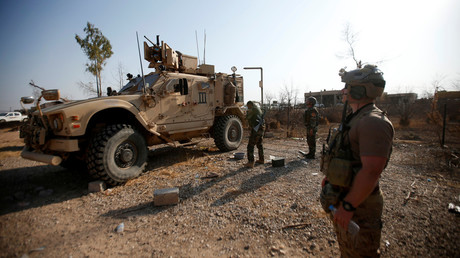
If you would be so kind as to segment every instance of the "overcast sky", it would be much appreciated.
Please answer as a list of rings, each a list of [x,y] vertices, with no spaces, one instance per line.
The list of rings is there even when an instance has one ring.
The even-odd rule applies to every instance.
[[[155,34],[175,49],[185,54],[197,56],[196,30],[201,61],[203,59],[204,33],[206,29],[206,63],[215,65],[217,72],[231,73],[230,67],[236,66],[245,79],[245,100],[260,100],[259,71],[242,69],[247,66],[261,66],[264,70],[264,92],[272,94],[276,100],[284,86],[296,88],[300,97],[304,92],[339,89],[343,87],[338,74],[339,69],[346,66],[348,71],[356,67],[352,59],[339,58],[348,50],[342,33],[347,22],[357,35],[356,57],[366,63],[378,63],[387,82],[386,91],[390,93],[414,92],[422,96],[427,92],[433,92],[432,81],[441,79],[442,87],[447,90],[460,90],[452,84],[460,80],[460,1],[452,0],[424,1],[400,0],[370,1],[362,0],[334,1],[330,0],[314,1],[239,1],[60,1],[39,1],[3,0],[0,10],[0,30],[2,34],[0,42],[0,111],[20,108],[19,100],[21,96],[32,95],[32,88],[27,84],[32,80],[38,85],[48,89],[59,88],[63,96],[73,99],[88,98],[78,86],[78,82],[95,81],[85,70],[87,58],[75,40],[75,33],[84,36],[83,29],[88,21],[97,26],[111,42],[114,54],[107,62],[103,72],[103,88],[110,86],[117,88],[117,68],[121,63],[126,73],[140,74],[140,68],[136,38],[137,30],[142,43],[144,35],[155,41]],[[148,63],[143,61],[144,73],[149,73]]]

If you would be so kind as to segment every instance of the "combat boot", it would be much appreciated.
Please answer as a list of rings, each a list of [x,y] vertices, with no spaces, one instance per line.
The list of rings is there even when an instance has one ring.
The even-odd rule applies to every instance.
[[[252,161],[248,161],[245,165],[244,163],[244,167],[249,168],[253,168],[254,167],[254,163],[256,162]]]
[[[310,152],[311,153],[306,154],[305,157],[307,159],[315,159],[315,154]]]
[[[256,163],[260,164],[264,164],[265,162],[264,157],[260,157],[259,160],[256,161]]]

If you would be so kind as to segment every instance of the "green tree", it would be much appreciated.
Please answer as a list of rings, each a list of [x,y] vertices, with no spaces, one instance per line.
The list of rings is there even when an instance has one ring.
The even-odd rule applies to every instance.
[[[77,42],[83,50],[88,57],[90,62],[86,64],[86,70],[92,74],[96,77],[97,91],[98,97],[102,95],[102,90],[101,73],[106,60],[112,56],[112,47],[109,40],[103,35],[101,31],[88,21],[86,28],[85,26],[84,31],[87,37],[83,38],[76,34],[75,38]]]

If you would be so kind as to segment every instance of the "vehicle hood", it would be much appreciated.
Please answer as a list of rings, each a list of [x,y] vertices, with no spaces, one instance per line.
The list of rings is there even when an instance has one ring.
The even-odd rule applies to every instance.
[[[108,100],[119,100],[129,102],[134,105],[133,103],[134,101],[139,99],[141,95],[120,95],[118,96],[112,96],[93,98],[83,100],[79,100],[62,103],[47,107],[42,109],[43,114],[44,113],[53,113],[53,112],[69,108],[72,108],[81,105],[97,105],[99,101],[101,103]],[[38,111],[34,112],[35,113]]]

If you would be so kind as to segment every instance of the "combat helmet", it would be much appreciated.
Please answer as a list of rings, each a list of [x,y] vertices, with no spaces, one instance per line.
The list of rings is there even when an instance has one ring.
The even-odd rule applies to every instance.
[[[317,102],[316,98],[312,96],[311,96],[307,99],[306,103],[309,104],[307,103],[312,103],[313,106],[315,106]]]
[[[341,77],[341,81],[346,83],[345,87],[348,91],[352,98],[359,100],[366,96],[369,98],[374,99],[382,95],[386,83],[383,77],[383,72],[374,65],[367,64],[362,68],[353,70],[348,72],[343,68],[338,72]]]

